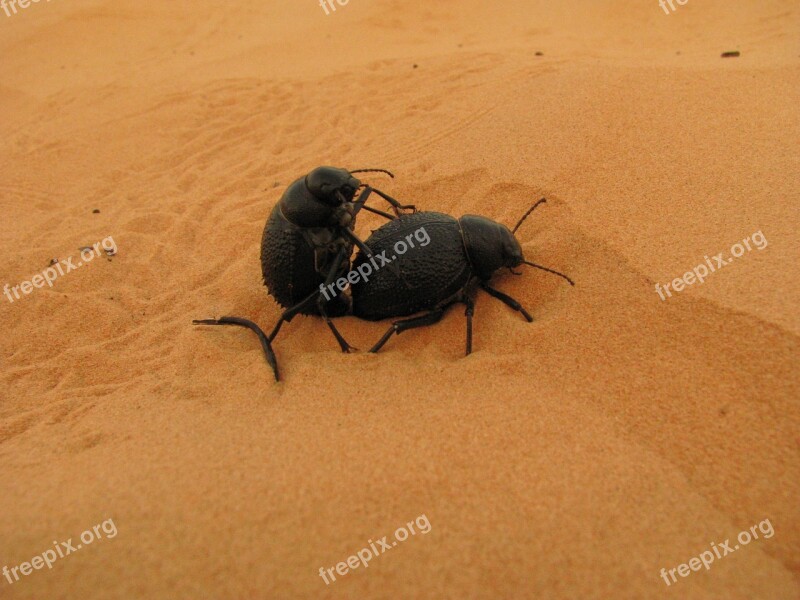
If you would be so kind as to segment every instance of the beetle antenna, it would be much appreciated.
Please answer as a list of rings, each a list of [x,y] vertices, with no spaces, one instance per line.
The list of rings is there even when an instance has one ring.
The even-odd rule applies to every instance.
[[[517,230],[531,213],[541,204],[546,202],[546,198],[542,198],[533,205],[523,216],[512,230],[512,234],[516,232]]]
[[[564,274],[559,272],[528,261],[523,260],[522,262],[527,265],[537,268],[556,275],[560,276],[566,280],[573,286],[575,285],[574,281]]]
[[[379,172],[387,174],[392,178],[394,178],[395,177],[393,173],[387,170],[383,169],[376,169],[372,168],[374,169],[365,169],[351,170],[350,173],[376,172]]]

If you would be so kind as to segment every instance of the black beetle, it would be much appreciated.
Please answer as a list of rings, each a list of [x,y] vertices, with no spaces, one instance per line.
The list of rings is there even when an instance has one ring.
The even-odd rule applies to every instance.
[[[531,212],[546,200],[542,199],[529,209],[511,231],[504,225],[482,216],[464,215],[459,219],[438,212],[421,212],[402,216],[380,227],[365,242],[375,255],[394,253],[388,266],[374,272],[368,281],[361,280],[351,286],[353,315],[362,319],[373,320],[411,315],[427,310],[424,315],[396,321],[369,352],[377,352],[393,334],[434,324],[442,318],[448,307],[460,302],[466,306],[467,328],[466,355],[472,352],[472,319],[474,308],[471,291],[476,285],[521,314],[530,322],[534,319],[516,300],[489,286],[489,282],[494,273],[501,268],[513,269],[524,264],[555,274],[574,284],[566,275],[525,260],[521,246],[514,234]],[[398,256],[397,245],[411,238],[409,234],[423,227],[431,241],[425,249]],[[360,251],[352,265],[356,269],[372,258]]]
[[[363,184],[352,174],[366,172],[382,172],[394,177],[389,171],[382,169],[361,169],[350,171],[335,167],[321,166],[290,184],[272,211],[263,231],[261,250],[262,272],[268,291],[285,310],[269,336],[250,320],[237,317],[195,320],[194,324],[211,325],[238,325],[252,330],[258,335],[277,381],[279,379],[277,362],[271,346],[283,323],[289,321],[298,314],[317,314],[323,317],[336,338],[342,350],[346,352],[351,349],[329,317],[345,315],[349,307],[349,298],[343,295],[326,302],[320,294],[320,286],[329,284],[348,270],[354,245],[358,246],[361,252],[370,255],[370,250],[353,232],[357,213],[363,209],[393,220],[395,216],[365,205],[372,191],[389,202],[398,216],[405,209],[415,210],[414,205],[404,205],[378,189]],[[355,200],[355,195],[361,187],[365,188]]]

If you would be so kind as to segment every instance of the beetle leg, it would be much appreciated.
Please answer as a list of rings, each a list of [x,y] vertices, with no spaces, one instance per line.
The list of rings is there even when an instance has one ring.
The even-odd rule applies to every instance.
[[[353,218],[362,208],[366,208],[365,203],[372,192],[374,192],[389,202],[392,206],[397,216],[400,216],[400,210],[410,209],[415,212],[417,208],[413,205],[402,205],[401,203],[390,196],[376,189],[367,185],[354,203]],[[386,216],[389,214],[369,208],[370,211]]]
[[[465,314],[467,321],[466,344],[466,351],[465,355],[469,355],[472,351],[472,322],[474,311],[474,301],[469,296],[465,295],[462,301],[466,307]]]
[[[346,342],[330,319],[325,308],[325,302],[318,288],[310,294],[299,303],[294,306],[287,309],[283,312],[269,337],[271,343],[277,335],[283,323],[290,321],[300,312],[311,305],[315,301],[320,314],[324,319],[336,338],[343,352],[349,352],[351,346]],[[323,286],[326,287],[331,284],[335,280],[341,265],[348,255],[348,248],[342,247],[334,259]]]
[[[423,327],[435,324],[441,320],[447,308],[452,305],[452,303],[434,310],[422,316],[406,319],[394,322],[391,326],[378,342],[371,348],[369,352],[374,353],[378,352],[380,349],[389,339],[395,333],[399,334],[404,331],[416,328]]]
[[[365,210],[384,217],[389,220],[393,220],[397,218],[397,217],[386,212],[370,207],[365,205],[363,208]]]
[[[350,346],[340,333],[333,323],[327,316],[323,315],[326,320],[326,322],[329,327],[337,340],[343,352],[349,353],[351,349],[357,349],[356,347]]]
[[[345,340],[327,314],[324,298],[320,295],[317,299],[317,306],[321,316],[325,319],[326,323],[332,332],[340,346],[341,350],[346,353],[349,353],[354,347],[350,346],[346,340]]]
[[[247,328],[256,333],[260,341],[268,362],[272,368],[276,382],[279,381],[279,375],[276,357],[271,347],[270,341],[258,325],[249,320],[237,317],[222,317],[218,319],[193,320],[193,324],[200,325],[236,325]]]
[[[525,317],[528,322],[532,322],[533,320],[532,316],[524,309],[520,303],[509,296],[499,291],[492,288],[485,282],[481,282],[480,287],[492,296],[498,299],[511,308],[521,313]]]
[[[353,208],[352,215],[354,220],[360,210],[364,207],[366,202],[373,190],[370,186],[365,186],[364,190],[361,193],[358,198],[353,204]]]
[[[319,291],[315,290],[299,303],[285,310],[281,315],[277,323],[268,337],[271,343],[275,339],[283,323],[291,321],[297,314],[309,306],[319,296]]]
[[[325,319],[326,323],[333,333],[343,352],[349,352],[351,347],[343,337],[328,316],[322,295],[317,292],[317,306],[321,316]],[[327,287],[335,280],[341,266],[344,261],[349,258],[349,252],[347,248],[342,247],[335,258],[323,285]],[[356,240],[358,239],[354,234],[353,236]],[[350,232],[346,228],[345,231]]]
[[[284,322],[290,322],[295,316],[315,302],[321,297],[319,289],[316,289],[297,304],[285,310],[281,315],[269,337],[270,342],[274,340]],[[339,251],[332,264],[325,281],[325,286],[332,283],[341,264],[346,254],[346,248],[342,247]]]
[[[373,258],[373,253],[365,243],[348,228],[343,228],[342,230],[347,237],[369,258]]]
[[[404,205],[395,199],[381,191],[375,188],[371,188],[374,192],[383,198],[390,203],[393,207],[397,215],[400,216],[400,211],[409,209],[413,212],[416,212],[416,205]]]

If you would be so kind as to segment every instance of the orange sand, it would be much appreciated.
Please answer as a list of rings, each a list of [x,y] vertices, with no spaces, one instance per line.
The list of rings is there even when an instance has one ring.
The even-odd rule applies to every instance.
[[[0,567],[16,565],[110,518],[119,532],[11,585],[0,577],[0,598],[797,598],[800,593],[800,440],[798,179],[800,18],[796,2],[692,0],[667,16],[655,1],[352,1],[327,17],[315,1],[145,3],[128,0],[59,0],[0,15],[0,246],[3,258],[1,285],[14,285],[110,235],[120,249],[12,303],[0,295],[2,386],[0,409]],[[398,178],[368,177],[398,199],[452,214],[479,213],[511,225],[541,195],[550,199],[518,232],[528,258],[569,273],[577,287],[532,269],[494,281],[535,315],[533,325],[485,294],[477,298],[474,354],[464,359],[464,310],[454,308],[438,326],[393,338],[381,354],[341,354],[320,319],[297,318],[275,343],[285,381],[275,385],[255,337],[241,329],[192,327],[190,319],[231,314],[249,316],[268,328],[280,312],[260,282],[259,241],[265,218],[290,181],[320,164],[390,168]],[[433,528],[327,586],[317,574],[424,513]],[[653,290],[760,229],[769,243],[665,302]],[[776,532],[667,587],[659,575],[766,518]],[[368,348],[388,326],[344,318],[339,328],[356,347]],[[382,219],[365,214],[356,229],[364,238]]]

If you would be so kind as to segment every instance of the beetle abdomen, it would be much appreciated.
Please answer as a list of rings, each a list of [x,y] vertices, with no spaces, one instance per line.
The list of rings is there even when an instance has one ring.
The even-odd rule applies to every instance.
[[[374,232],[366,243],[375,255],[383,253],[389,263],[382,266],[379,258],[374,261],[380,268],[372,273],[367,281],[360,280],[351,287],[353,302],[353,314],[360,318],[371,320],[407,315],[433,308],[452,297],[466,285],[471,275],[471,271],[457,220],[449,215],[433,212],[419,212],[411,215],[405,215],[384,225]],[[370,261],[360,252],[354,263],[354,270]],[[402,250],[401,241],[409,246],[406,252],[399,254],[398,249]]]
[[[333,259],[334,254],[322,251],[322,256],[317,256],[313,247],[309,242],[306,231],[288,222],[276,205],[267,222],[262,236],[261,253],[261,262],[263,278],[269,292],[282,307],[289,308],[299,303],[313,292],[317,291],[326,278],[315,268],[318,263],[325,271]],[[341,316],[349,310],[349,299],[345,296],[338,296],[325,304],[329,316]],[[315,303],[304,309],[300,314],[319,314]],[[337,276],[344,274],[349,270],[349,261],[345,261],[341,267]]]
[[[282,307],[287,308],[296,304],[313,291],[321,282],[321,278],[314,270],[314,255],[299,229],[291,224],[281,215],[279,206],[276,206],[268,219],[263,232],[261,247],[261,263],[264,280],[269,292]]]

